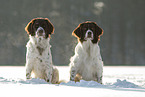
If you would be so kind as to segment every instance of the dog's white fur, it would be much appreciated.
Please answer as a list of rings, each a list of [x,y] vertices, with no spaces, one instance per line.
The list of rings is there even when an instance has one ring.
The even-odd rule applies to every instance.
[[[70,74],[70,78],[71,80],[75,80],[75,76],[78,74],[82,76],[82,80],[83,79],[87,81],[93,80],[99,82],[97,83],[102,83],[102,79],[103,67],[103,62],[101,57],[100,50],[98,43],[94,44],[92,43],[91,39],[87,39],[89,40],[82,42],[84,43],[79,42],[75,48],[75,54],[70,60],[70,67],[71,69]]]
[[[54,67],[53,66],[52,60],[51,49],[50,51],[51,45],[49,43],[50,39],[48,38],[46,39],[42,37],[38,37],[38,38],[34,36],[29,35],[30,40],[28,42],[26,46],[27,47],[26,60],[26,75],[27,79],[31,78],[31,73],[32,71],[35,75],[35,78],[39,78],[44,79],[50,83],[58,83],[59,79],[59,75],[58,70]],[[43,49],[42,55],[40,55],[40,52],[39,52],[37,47],[41,47],[39,48]]]

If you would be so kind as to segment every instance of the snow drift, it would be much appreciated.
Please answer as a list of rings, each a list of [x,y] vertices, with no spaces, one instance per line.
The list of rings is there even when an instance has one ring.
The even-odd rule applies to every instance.
[[[23,67],[0,67],[0,95],[2,95],[2,97],[20,97],[19,93],[24,96],[28,96],[28,94],[34,97],[37,96],[42,96],[42,94],[46,96],[52,94],[50,95],[57,96],[70,96],[72,97],[81,95],[81,97],[89,97],[87,96],[94,97],[141,97],[145,97],[145,67],[104,67],[104,71],[103,84],[100,84],[94,81],[88,81],[82,80],[79,82],[69,81],[68,80],[69,78],[69,71],[68,67],[59,67],[60,75],[60,79],[65,79],[69,82],[65,83],[55,84],[48,84],[45,80],[37,78],[38,79],[33,78],[28,80],[25,79],[25,68]]]

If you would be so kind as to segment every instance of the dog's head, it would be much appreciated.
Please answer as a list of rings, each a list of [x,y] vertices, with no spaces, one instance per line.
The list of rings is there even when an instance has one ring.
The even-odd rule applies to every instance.
[[[48,18],[36,18],[34,19],[33,19],[29,22],[25,28],[25,29],[27,32],[27,34],[32,36],[39,37],[47,38],[51,36],[50,35],[54,32],[54,28],[52,24],[49,20]]]
[[[73,35],[78,38],[78,39],[81,43],[85,41],[90,40],[93,42],[91,43],[97,43],[100,38],[100,37],[103,33],[103,30],[94,22],[87,22],[89,21],[85,22],[80,24],[79,25],[73,32],[72,35]]]

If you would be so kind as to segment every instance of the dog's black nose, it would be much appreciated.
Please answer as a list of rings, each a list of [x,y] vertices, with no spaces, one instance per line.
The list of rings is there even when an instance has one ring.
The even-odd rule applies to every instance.
[[[89,32],[88,31],[88,35],[91,35],[93,33]]]
[[[41,29],[37,32],[41,34],[43,33],[43,30]]]

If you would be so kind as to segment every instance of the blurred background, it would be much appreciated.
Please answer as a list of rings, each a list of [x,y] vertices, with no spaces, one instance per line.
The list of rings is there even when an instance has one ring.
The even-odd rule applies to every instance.
[[[124,66],[133,65],[137,65],[137,66],[141,65],[145,66],[145,7],[145,0],[1,0],[0,7],[0,65],[20,65],[25,66],[26,48],[26,44],[29,39],[24,29],[28,22],[32,19],[38,17],[48,17],[55,27],[55,31],[51,39],[53,62],[56,65],[68,65],[70,57],[74,55],[74,49],[77,43],[77,39],[71,35],[72,31],[79,25],[77,24],[87,21],[94,21],[105,31],[99,43],[101,50],[101,54],[105,65],[120,65]]]

